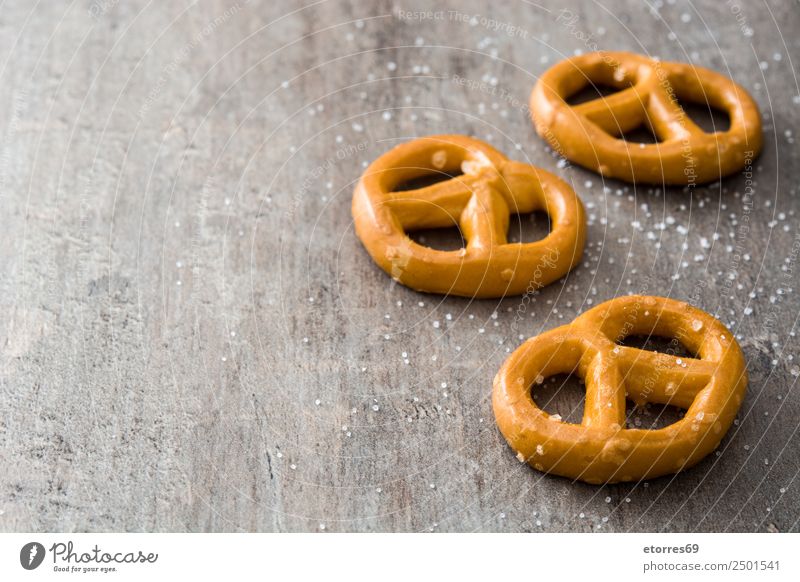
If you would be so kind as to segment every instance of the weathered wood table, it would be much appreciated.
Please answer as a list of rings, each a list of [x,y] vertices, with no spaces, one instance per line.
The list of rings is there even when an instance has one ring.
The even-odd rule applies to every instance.
[[[330,531],[798,531],[800,527],[800,394],[798,390],[798,153],[800,12],[791,2],[491,2],[316,2],[123,2],[96,0],[71,3],[11,3],[0,13],[0,212],[3,235],[0,260],[0,530]],[[543,475],[518,462],[495,427],[490,399],[492,377],[521,338],[511,332],[520,298],[474,301],[419,294],[395,284],[374,265],[354,235],[350,210],[352,187],[367,163],[400,141],[432,133],[466,133],[489,141],[509,155],[563,175],[583,198],[590,219],[587,252],[579,269],[537,295],[518,326],[524,338],[564,323],[591,306],[624,293],[652,293],[693,301],[732,328],[747,355],[751,386],[738,419],[717,453],[686,473],[645,483],[596,487]],[[537,76],[563,57],[600,48],[637,51],[717,69],[743,84],[761,105],[765,129],[765,152],[747,172],[692,191],[628,186],[562,163],[535,134],[525,105]],[[569,418],[580,418],[580,386],[571,381],[546,385],[537,401]],[[547,225],[537,216],[511,223],[513,238],[541,236]],[[658,422],[676,411],[632,411],[632,423]],[[422,233],[431,245],[457,245],[451,234]]]

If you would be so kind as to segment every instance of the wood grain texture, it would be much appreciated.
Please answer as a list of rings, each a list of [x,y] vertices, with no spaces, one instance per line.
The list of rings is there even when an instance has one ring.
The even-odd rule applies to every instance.
[[[0,214],[4,234],[0,252],[0,530],[10,531],[798,531],[800,516],[798,357],[798,151],[795,142],[800,110],[795,67],[800,57],[800,14],[790,2],[666,2],[658,11],[620,0],[596,2],[319,2],[313,6],[271,1],[11,3],[0,15]],[[687,473],[642,484],[594,487],[540,474],[517,461],[493,424],[490,381],[511,349],[524,338],[564,323],[594,304],[628,292],[659,294],[693,302],[733,328],[747,357],[751,385],[738,420],[718,452]],[[488,140],[511,157],[538,165],[570,181],[588,208],[589,241],[581,268],[535,296],[520,316],[520,298],[476,301],[423,295],[396,285],[373,264],[353,234],[350,195],[364,165],[401,140],[432,133],[466,133]],[[766,149],[750,172],[691,191],[628,187],[560,162],[536,135],[527,115],[527,97],[537,77],[557,59],[594,46],[698,63],[730,75],[752,93],[764,115]],[[580,401],[579,387],[555,396],[569,413]],[[408,13],[437,10],[429,19]]]

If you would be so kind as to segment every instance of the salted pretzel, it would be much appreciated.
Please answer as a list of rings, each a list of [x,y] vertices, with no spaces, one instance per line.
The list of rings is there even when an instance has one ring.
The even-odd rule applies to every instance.
[[[651,296],[628,296],[610,300],[582,314],[571,323],[529,339],[508,358],[494,380],[493,406],[499,429],[520,459],[538,470],[595,484],[648,479],[691,467],[716,448],[730,426],[742,402],[748,381],[742,352],[730,331],[712,316],[681,301]],[[548,376],[573,372],[586,381],[586,394],[582,424],[565,423],[544,412],[535,403],[530,392]],[[657,430],[626,429],[626,397],[638,405],[649,403],[669,404],[686,409],[685,416],[678,422]],[[699,358],[678,357],[616,344],[627,335],[652,335],[675,338]]]
[[[682,185],[713,181],[739,170],[760,152],[762,141],[761,121],[757,105],[745,89],[727,77],[707,69],[687,64],[662,62],[637,54],[621,52],[595,52],[561,61],[546,71],[535,85],[530,99],[531,111],[537,132],[561,155],[604,176],[634,182]],[[678,99],[724,110],[730,118],[730,128],[726,131],[708,133],[696,125],[680,106]],[[598,83],[618,88],[619,92],[574,106],[569,106],[565,100],[590,84]],[[619,136],[646,123],[660,143],[644,144],[627,142]]]
[[[511,160],[484,142],[462,135],[438,135],[413,140],[398,146],[381,156],[368,167],[355,189],[352,204],[356,233],[376,263],[397,281],[419,291],[482,298],[521,294],[551,283],[564,275],[577,264],[582,255],[585,238],[585,216],[582,204],[570,186],[555,176],[541,169]],[[509,215],[543,210],[551,217],[551,232],[545,239],[529,243],[507,243]],[[453,251],[436,250],[413,242],[406,233],[416,229],[451,227],[458,224],[466,242],[466,248]],[[397,190],[400,186],[412,180],[432,176],[443,176],[449,179],[429,186],[410,190]]]

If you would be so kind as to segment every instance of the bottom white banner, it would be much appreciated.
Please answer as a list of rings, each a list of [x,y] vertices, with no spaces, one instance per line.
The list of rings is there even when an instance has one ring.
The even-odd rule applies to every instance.
[[[598,580],[671,580],[685,576],[689,579],[800,580],[800,534],[0,534],[0,580],[182,580],[189,576],[207,579],[233,576],[235,580],[264,579],[386,580],[451,579],[456,576],[487,580],[554,577],[564,579],[586,576]]]

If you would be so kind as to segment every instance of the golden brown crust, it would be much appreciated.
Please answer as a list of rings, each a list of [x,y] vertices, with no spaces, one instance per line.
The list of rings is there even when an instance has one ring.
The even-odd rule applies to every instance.
[[[582,204],[570,186],[555,176],[536,167],[510,160],[486,143],[462,135],[439,135],[417,139],[398,146],[380,157],[367,168],[354,191],[352,207],[356,233],[376,263],[396,280],[416,290],[435,293],[484,298],[520,294],[537,289],[562,277],[580,261],[585,241],[585,216]],[[550,234],[542,240],[530,243],[508,243],[506,237],[510,214],[534,212],[544,210],[550,217],[552,226]],[[406,231],[424,228],[442,228],[459,224],[467,244],[465,249],[454,251],[435,250],[418,244],[407,236]],[[452,175],[460,171],[464,173],[425,188],[395,192],[398,186],[410,180],[438,173]]]
[[[727,77],[707,69],[686,64],[661,62],[638,54],[619,52],[595,52],[561,61],[546,71],[535,85],[530,99],[531,111],[537,132],[565,157],[604,176],[634,182],[682,185],[713,181],[739,170],[760,152],[762,141],[761,121],[757,105],[745,89]],[[707,133],[695,124],[679,105],[676,98],[724,110],[730,118],[730,128],[724,132]],[[620,88],[618,93],[574,106],[567,105],[566,99],[591,82]],[[648,124],[660,141],[656,144],[638,144],[619,139],[620,135],[643,124]]]
[[[494,380],[493,407],[499,429],[520,458],[538,470],[595,484],[646,479],[677,472],[693,465],[716,448],[734,419],[746,392],[747,376],[742,351],[731,333],[714,317],[681,301],[651,296],[629,296],[610,300],[582,314],[571,323],[529,339],[507,359]],[[531,386],[546,377],[574,371],[587,382],[584,415],[581,425],[562,422],[541,410],[531,398]],[[638,404],[653,403],[674,405],[687,409],[683,420],[658,430],[625,429],[625,395]],[[651,335],[676,338],[698,358],[682,358],[615,344],[627,335]]]

